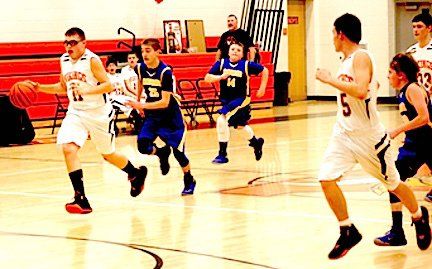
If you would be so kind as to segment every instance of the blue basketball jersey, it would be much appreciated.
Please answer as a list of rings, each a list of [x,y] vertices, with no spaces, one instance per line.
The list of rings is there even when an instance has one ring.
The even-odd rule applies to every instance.
[[[161,100],[163,91],[173,92],[173,77],[171,69],[164,63],[161,60],[158,67],[154,69],[149,68],[143,63],[139,64],[135,69],[136,73],[138,74],[138,78],[143,87],[143,92],[145,96],[147,103],[156,102]],[[168,107],[163,109],[159,109],[145,110],[145,115],[160,118],[172,117],[173,114],[177,113],[181,113],[181,111],[178,103],[175,99],[173,95],[171,95]]]
[[[401,116],[406,118],[410,121],[414,119],[418,115],[416,110],[414,106],[408,101],[406,94],[407,89],[411,83],[409,83],[403,87],[398,95],[399,108]],[[432,137],[432,128],[430,122],[429,124],[409,131],[405,132],[406,136],[406,140],[417,143],[423,143],[423,141],[430,141]],[[425,90],[425,101],[427,104],[430,119],[432,119],[432,105]]]
[[[246,60],[241,60],[235,63],[230,62],[228,58],[215,62],[208,74],[219,75],[223,74],[226,69],[230,76],[225,80],[220,80],[220,100],[233,100],[239,98],[244,98],[250,96],[249,81],[249,75],[257,75],[262,72],[264,68],[261,64],[250,62]]]

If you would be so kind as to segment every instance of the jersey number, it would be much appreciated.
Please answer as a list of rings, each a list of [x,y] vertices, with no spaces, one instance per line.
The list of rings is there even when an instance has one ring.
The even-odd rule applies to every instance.
[[[228,78],[227,81],[227,86],[230,87],[235,87],[235,78]]]
[[[149,97],[157,98],[159,97],[159,93],[157,89],[157,88],[150,87],[148,88],[149,92]]]
[[[343,116],[348,117],[351,115],[351,109],[349,105],[345,100],[346,95],[347,97],[346,93],[341,93],[340,95],[340,99],[342,107],[343,107],[342,112],[343,112]]]
[[[418,82],[425,87],[425,89],[429,91],[432,85],[432,74],[430,73],[423,73],[419,72],[418,75]]]

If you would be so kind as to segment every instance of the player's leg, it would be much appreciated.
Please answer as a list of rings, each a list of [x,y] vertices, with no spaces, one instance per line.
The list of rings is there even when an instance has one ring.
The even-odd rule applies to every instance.
[[[171,153],[171,148],[167,145],[160,148],[155,145],[154,142],[157,138],[161,123],[152,118],[148,117],[144,120],[144,122],[140,132],[137,137],[138,149],[140,153],[148,155],[155,155],[159,158],[160,162],[160,167],[162,175],[166,175],[169,171],[170,167],[169,162],[169,156]]]
[[[429,218],[427,209],[424,207],[419,207],[413,192],[404,182],[400,181],[400,177],[395,164],[390,147],[390,140],[387,135],[381,138],[371,135],[359,137],[357,144],[364,145],[362,149],[356,151],[357,157],[362,167],[369,173],[381,181],[387,188],[391,192],[397,196],[405,207],[409,210],[412,215],[412,219],[416,229],[417,244],[420,249],[424,250],[428,248],[431,242],[431,232],[429,224]],[[375,152],[369,152],[368,140],[372,140],[372,144],[375,148]]]
[[[172,147],[174,156],[181,167],[184,174],[183,181],[184,179],[184,188],[181,194],[183,195],[192,195],[196,186],[196,182],[194,178],[191,173],[190,162],[185,153],[185,141],[187,129],[180,112],[175,115],[170,122],[165,123],[170,127],[163,127],[159,128],[157,133],[160,138],[165,142],[168,147]]]
[[[391,206],[392,216],[392,228],[382,236],[375,239],[374,242],[376,245],[383,246],[397,246],[406,245],[407,243],[403,229],[402,204],[399,198],[393,193],[389,192]],[[413,149],[409,144],[410,143],[405,143],[399,150],[398,158],[396,162],[396,168],[400,175],[401,180],[405,182],[409,178],[415,175],[417,168],[421,166],[422,161],[417,158],[416,153]]]
[[[89,134],[78,116],[73,114],[67,114],[62,123],[57,136],[57,144],[62,145],[62,148],[70,180],[74,189],[74,201],[65,205],[65,209],[70,213],[84,214],[92,212],[92,209],[86,197],[83,179],[83,172],[80,161],[78,157],[78,151],[84,144]]]
[[[258,161],[262,158],[262,152],[264,141],[264,139],[260,137],[256,137],[252,128],[248,124],[249,119],[250,121],[251,116],[250,114],[251,110],[250,105],[245,106],[240,109],[233,115],[229,118],[229,126],[233,126],[243,130],[246,138],[249,142],[249,146],[253,148],[254,150],[255,159]]]
[[[177,148],[173,148],[173,154],[176,159],[181,167],[184,174],[184,179],[183,177],[184,184],[184,188],[181,193],[182,196],[188,195],[192,195],[196,186],[196,182],[194,178],[191,173],[191,169],[189,160],[185,154],[184,149],[184,145],[181,151]]]
[[[212,163],[217,164],[219,164],[228,163],[227,152],[227,148],[230,137],[230,132],[228,124],[228,122],[225,115],[221,114],[217,119],[216,125],[217,135],[219,143],[219,150],[218,154],[212,162]]]
[[[349,218],[347,207],[346,200],[337,182],[341,178],[344,173],[348,171],[354,166],[356,162],[350,150],[350,146],[347,146],[343,135],[335,135],[330,139],[330,143],[327,149],[322,162],[318,178],[327,201],[330,207],[334,213],[339,223],[340,229],[340,236],[335,245],[328,255],[329,259],[337,259],[342,257],[363,238]]]
[[[138,196],[144,188],[144,184],[147,173],[147,168],[144,166],[137,168],[130,162],[128,158],[121,154],[116,152],[115,145],[115,135],[113,127],[113,118],[111,114],[108,118],[102,116],[107,114],[102,112],[99,117],[95,116],[94,113],[91,118],[87,117],[84,118],[85,123],[89,131],[92,141],[95,145],[98,152],[102,155],[105,160],[127,173],[127,178],[131,185],[130,195],[134,197]]]

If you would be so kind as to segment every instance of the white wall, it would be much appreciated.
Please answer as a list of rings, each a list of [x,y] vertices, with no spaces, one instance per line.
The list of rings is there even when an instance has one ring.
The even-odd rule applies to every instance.
[[[184,19],[196,19],[204,21],[205,32],[206,36],[219,36],[227,30],[226,21],[227,16],[232,13],[240,18],[244,0],[219,0],[215,1],[199,0],[165,0],[159,5],[153,0],[75,0],[71,1],[61,0],[13,0],[7,1],[7,5],[0,9],[0,28],[2,32],[0,36],[0,42],[58,41],[63,40],[65,31],[69,28],[75,26],[82,28],[85,32],[88,39],[104,39],[129,38],[128,34],[117,36],[118,27],[124,27],[136,33],[138,38],[147,37],[163,37],[162,20],[181,19],[184,33]]]
[[[307,80],[308,96],[334,96],[336,92],[334,89],[315,80],[315,71],[317,67],[329,69],[335,75],[340,63],[340,54],[335,53],[332,38],[332,31],[334,20],[345,13],[351,13],[359,17],[362,23],[362,39],[361,43],[366,43],[368,48],[374,55],[377,67],[376,75],[381,85],[379,96],[389,96],[394,93],[389,88],[387,79],[388,67],[390,56],[394,54],[394,2],[390,0],[350,0],[349,3],[345,0],[307,0],[307,4],[306,17],[308,18],[307,25]]]

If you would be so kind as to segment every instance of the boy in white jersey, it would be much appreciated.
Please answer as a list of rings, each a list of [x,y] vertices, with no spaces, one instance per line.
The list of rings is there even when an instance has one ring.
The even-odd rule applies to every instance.
[[[47,93],[67,93],[69,100],[68,111],[63,121],[57,137],[57,144],[62,146],[67,168],[75,193],[73,202],[66,204],[65,208],[70,213],[86,214],[93,211],[84,193],[83,173],[77,151],[83,146],[89,134],[97,149],[104,159],[126,172],[131,185],[130,195],[134,197],[140,194],[144,187],[144,181],[148,170],[144,165],[138,169],[134,167],[126,157],[115,152],[115,137],[113,127],[113,121],[114,111],[107,94],[112,91],[112,86],[108,79],[102,63],[98,56],[86,48],[85,33],[80,29],[75,27],[66,31],[64,45],[67,52],[60,57],[61,70],[60,82],[53,84],[41,84],[32,82],[37,90]]]
[[[430,35],[432,28],[432,17],[428,11],[417,15],[412,19],[412,29],[415,40],[416,39],[417,43],[409,47],[406,52],[411,54],[418,64],[420,69],[418,76],[418,80],[431,95],[432,87],[432,39]]]
[[[138,77],[134,70],[138,63],[139,58],[138,57],[137,52],[133,51],[129,52],[127,57],[128,61],[128,65],[122,68],[121,73],[123,77],[128,93],[127,95],[132,95],[136,97],[137,96],[138,88]]]
[[[428,212],[425,207],[419,207],[412,191],[408,186],[401,182],[390,151],[390,139],[379,119],[376,105],[377,91],[378,84],[375,79],[374,74],[375,68],[370,53],[360,48],[359,43],[361,39],[361,22],[357,17],[351,14],[345,14],[335,20],[333,32],[333,41],[336,51],[343,53],[344,58],[337,76],[333,77],[328,70],[317,69],[316,78],[322,82],[330,85],[338,90],[337,102],[338,104],[337,119],[331,139],[323,160],[318,177],[327,200],[339,222],[340,228],[340,236],[334,247],[328,255],[329,259],[337,259],[342,257],[363,238],[349,218],[345,198],[337,183],[357,162],[370,174],[383,182],[388,189],[398,196],[411,213],[416,228],[417,238],[417,243],[420,249],[427,249],[431,241]]]

